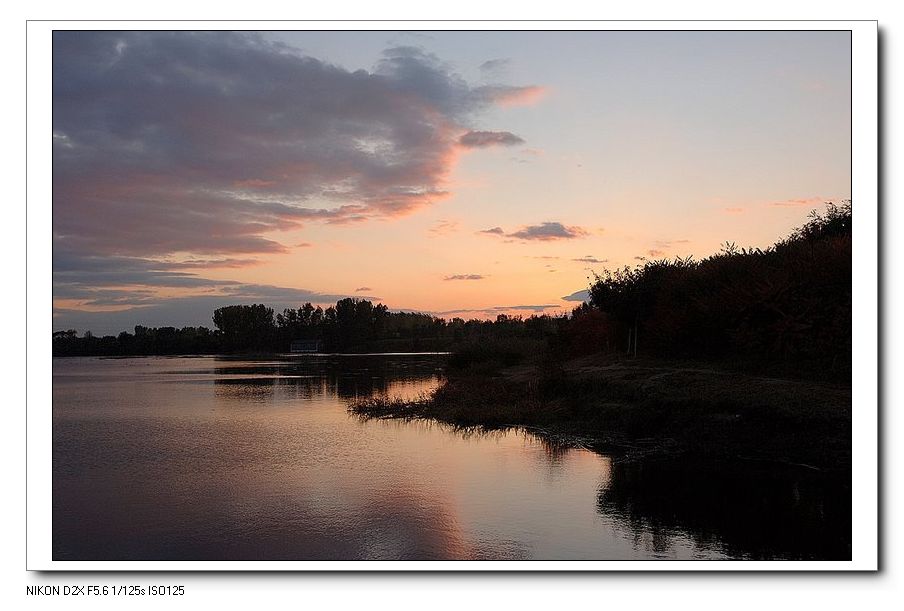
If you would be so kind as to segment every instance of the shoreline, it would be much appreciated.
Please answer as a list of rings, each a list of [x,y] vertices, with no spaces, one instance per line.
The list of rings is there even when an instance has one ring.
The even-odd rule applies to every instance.
[[[594,355],[555,363],[544,363],[459,371],[451,369],[442,385],[432,395],[406,401],[378,397],[356,401],[348,411],[365,419],[436,420],[459,428],[502,429],[519,427],[555,442],[634,459],[676,456],[780,465],[815,472],[851,472],[851,387],[804,380],[763,377],[696,364],[663,361],[623,360],[608,356]]]

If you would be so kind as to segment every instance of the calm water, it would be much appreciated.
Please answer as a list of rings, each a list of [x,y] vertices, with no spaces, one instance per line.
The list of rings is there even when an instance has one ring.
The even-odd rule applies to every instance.
[[[301,356],[249,361],[224,358],[53,359],[53,559],[112,560],[497,559],[607,559],[850,558],[850,490],[792,473],[662,462],[627,463],[585,450],[554,447],[522,431],[467,435],[430,422],[363,421],[347,413],[348,401],[378,393],[409,397],[428,392],[440,382],[443,355],[385,355],[381,356]]]

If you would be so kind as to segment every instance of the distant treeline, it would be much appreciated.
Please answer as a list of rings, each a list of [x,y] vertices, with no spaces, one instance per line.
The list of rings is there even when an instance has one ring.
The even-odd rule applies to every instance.
[[[296,309],[286,309],[279,313],[262,304],[226,306],[213,311],[214,329],[203,327],[135,327],[134,333],[123,332],[116,336],[95,336],[89,331],[80,337],[74,330],[53,333],[53,356],[104,356],[288,352],[293,340],[317,340],[322,352],[445,351],[462,342],[484,338],[546,337],[557,334],[567,317],[533,316],[527,319],[502,315],[491,321],[455,319],[448,320],[417,312],[390,312],[387,306],[361,299],[345,298],[326,308],[307,303]]]
[[[737,247],[727,242],[721,252],[699,261],[690,258],[662,259],[597,275],[590,287],[590,302],[563,316],[498,317],[493,321],[446,319],[415,312],[390,312],[386,305],[348,297],[325,309],[309,303],[278,313],[262,304],[227,306],[213,312],[214,330],[203,327],[136,327],[132,333],[101,337],[69,331],[53,333],[54,356],[97,355],[146,355],[287,352],[293,340],[318,340],[324,352],[355,352],[456,350],[452,364],[515,363],[528,354],[549,353],[553,362],[572,356],[603,352],[625,356],[716,361],[733,367],[773,374],[830,378],[848,382],[851,369],[852,214],[850,202],[839,206],[832,204],[784,239],[766,249]]]

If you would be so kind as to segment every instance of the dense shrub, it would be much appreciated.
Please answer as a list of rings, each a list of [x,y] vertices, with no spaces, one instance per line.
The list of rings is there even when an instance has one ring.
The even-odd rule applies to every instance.
[[[598,276],[590,288],[591,303],[613,321],[612,341],[618,350],[629,350],[628,335],[638,339],[641,354],[670,357],[727,359],[754,369],[819,377],[849,378],[851,363],[851,236],[852,218],[850,202],[841,206],[829,205],[823,214],[814,213],[808,222],[785,239],[766,249],[740,249],[728,242],[721,252],[702,260],[684,259],[650,261],[633,269],[626,268]]]

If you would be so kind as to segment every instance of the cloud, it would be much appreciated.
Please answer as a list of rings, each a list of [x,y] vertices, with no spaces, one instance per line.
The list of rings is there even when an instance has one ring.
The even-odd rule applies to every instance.
[[[118,332],[138,324],[181,326],[209,317],[213,308],[207,309],[212,302],[221,305],[258,302],[285,307],[295,307],[302,302],[331,303],[350,295],[323,293],[309,289],[239,282],[234,280],[205,278],[194,272],[200,268],[244,265],[244,260],[216,260],[158,261],[132,257],[96,257],[55,250],[53,254],[53,295],[56,314],[54,320],[55,328],[75,328]],[[124,327],[113,329],[101,319],[103,314],[112,314],[110,308],[132,313],[113,316],[110,321],[130,321]],[[92,317],[89,310],[108,309]],[[379,297],[363,296],[372,301]],[[185,319],[178,318],[175,314],[186,315]],[[163,309],[148,309],[158,305]],[[148,316],[153,316],[153,320],[144,320]]]
[[[677,239],[675,240],[656,240],[652,248],[647,251],[647,255],[651,257],[662,257],[667,255],[667,251],[671,250],[675,244],[687,244],[691,241],[687,239]],[[635,259],[641,260],[645,260],[645,258],[635,257]]]
[[[567,296],[561,297],[562,300],[572,302],[589,302],[590,298],[589,290],[583,290],[577,291]]]
[[[486,234],[526,241],[546,241],[581,238],[589,235],[589,231],[577,226],[566,226],[558,222],[545,222],[540,224],[527,226],[523,227],[517,231],[511,233],[507,233],[500,227],[495,227],[476,232],[480,234]]]
[[[56,31],[53,36],[53,248],[88,257],[114,257],[153,260],[186,255],[199,260],[245,260],[251,255],[289,252],[274,235],[313,223],[340,224],[405,216],[448,197],[447,178],[463,148],[458,141],[490,107],[525,102],[539,95],[537,86],[473,86],[435,56],[413,46],[390,47],[371,70],[350,71],[251,33],[162,31]]]
[[[486,278],[486,276],[477,274],[458,274],[456,275],[447,276],[443,279],[446,281],[469,280],[482,280]]]
[[[157,289],[207,290],[238,297],[298,298],[317,293],[204,278],[190,272],[206,268],[236,268],[256,264],[257,259],[230,255],[280,253],[289,250],[271,235],[312,222],[339,224],[405,215],[447,196],[444,182],[459,149],[458,139],[473,117],[488,107],[532,94],[533,87],[472,87],[436,58],[413,46],[388,49],[374,70],[351,72],[250,34],[167,32],[58,32],[54,34],[53,80],[54,254],[54,298],[79,300],[88,305],[142,305],[153,301]]]
[[[723,211],[728,214],[740,214],[744,212],[744,208],[736,207],[727,207],[723,209]]]
[[[91,299],[95,290],[128,287],[134,293],[138,287],[169,288],[189,288],[222,287],[239,284],[235,281],[206,279],[184,269],[225,266],[208,260],[191,260],[183,262],[162,261],[131,257],[106,257],[86,256],[54,249],[52,263],[53,297],[61,299]],[[238,266],[243,260],[228,260],[219,260],[228,263],[225,267]]]
[[[360,287],[355,289],[355,292],[363,292],[372,291],[373,289],[369,287]]]
[[[175,262],[166,262],[164,264],[167,269],[196,269],[203,268],[207,269],[230,268],[241,268],[260,264],[260,260],[254,259],[219,258],[221,259],[191,259]]]
[[[513,146],[521,144],[525,142],[522,138],[510,132],[504,131],[470,131],[459,137],[459,144],[466,148],[485,148],[493,146]]]
[[[826,200],[820,197],[812,197],[806,198],[792,199],[770,203],[771,206],[782,207],[807,207],[818,206],[824,203]]]
[[[484,76],[493,77],[497,76],[507,71],[512,61],[508,58],[495,58],[485,61],[479,65],[479,69]]]
[[[445,235],[456,232],[459,228],[460,224],[456,221],[453,221],[441,219],[427,231],[435,235]]]
[[[503,85],[491,85],[476,88],[475,93],[477,97],[487,102],[493,103],[505,107],[530,105],[535,103],[545,96],[547,92],[546,88],[538,86],[515,87]]]
[[[522,156],[516,156],[510,157],[511,161],[522,164],[531,162],[531,160],[543,155],[543,151],[541,149],[531,148],[524,148],[519,151]]]
[[[494,306],[485,308],[449,310],[438,312],[427,312],[437,316],[446,316],[454,314],[483,314],[489,316],[496,314],[507,312],[530,312],[537,313],[552,309],[560,309],[561,306],[554,304],[541,304],[537,305]]]
[[[547,241],[563,239],[571,239],[580,238],[589,235],[587,231],[580,227],[574,226],[565,226],[558,222],[545,222],[538,225],[526,226],[515,232],[508,234],[509,237],[516,238],[522,240],[530,240]]]
[[[593,264],[600,264],[608,262],[608,259],[601,260],[594,257],[588,254],[587,256],[579,258],[572,259],[572,261]]]

